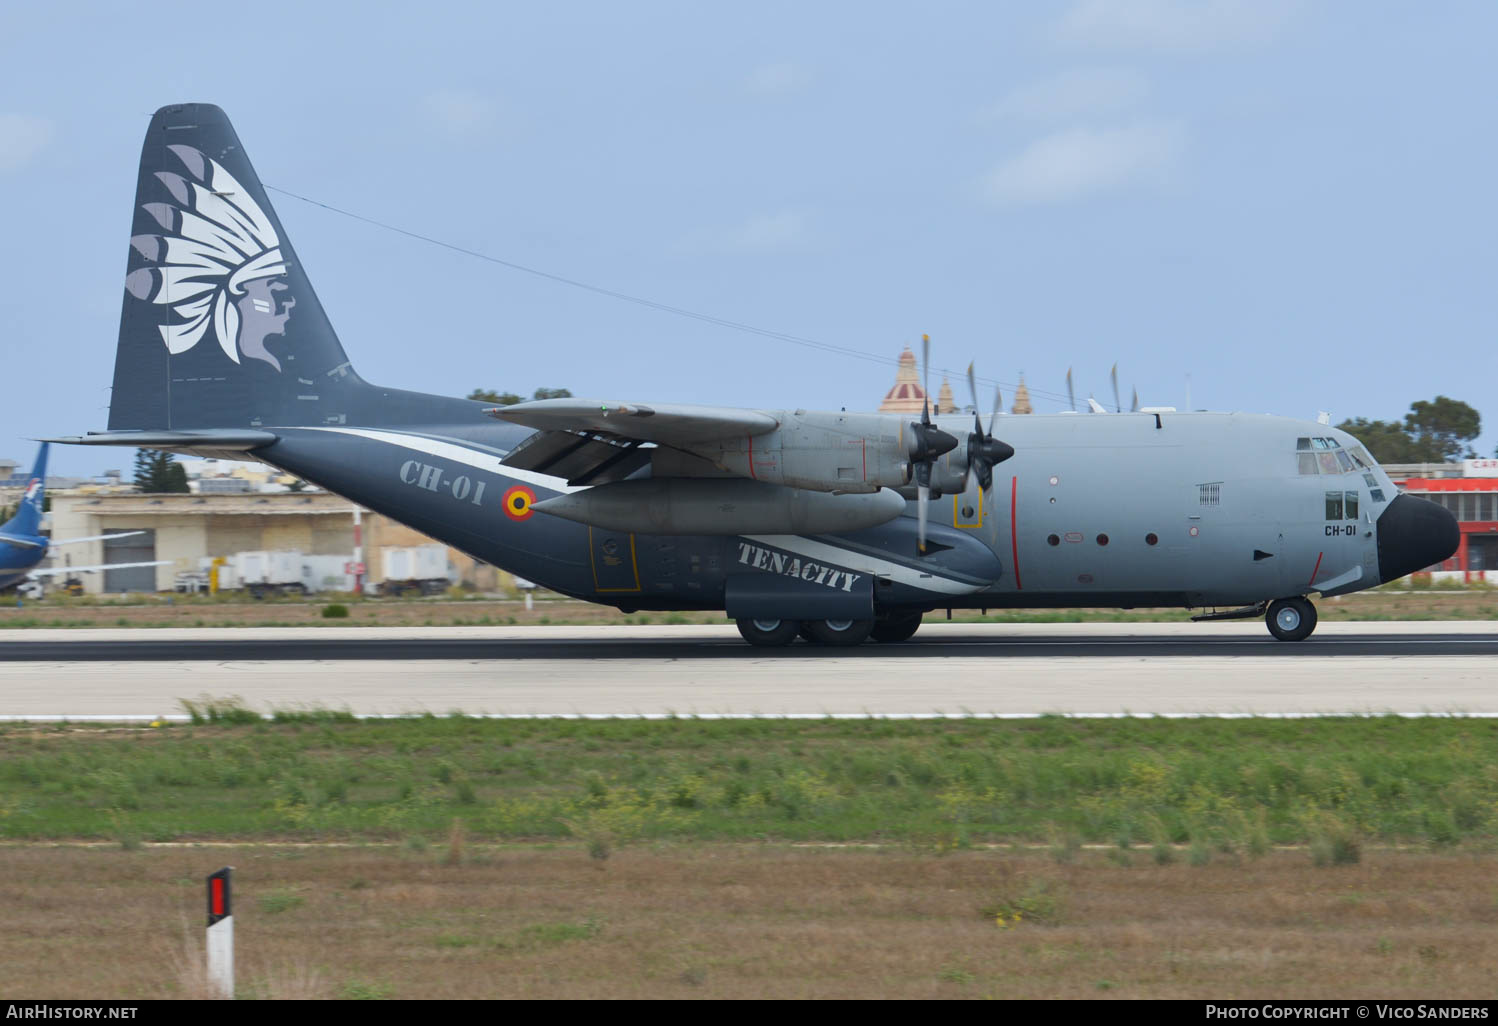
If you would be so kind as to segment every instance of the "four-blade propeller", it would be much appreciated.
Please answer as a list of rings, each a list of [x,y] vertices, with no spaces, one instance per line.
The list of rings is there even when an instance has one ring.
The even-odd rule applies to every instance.
[[[909,459],[907,472],[916,481],[918,488],[918,545],[920,553],[924,554],[925,546],[928,502],[932,497],[932,474],[935,462],[938,458],[954,449],[959,443],[958,439],[932,424],[930,417],[929,384],[929,361],[930,341],[928,335],[923,335],[923,386],[926,396],[923,402],[920,421],[910,424],[911,438],[907,448]],[[934,497],[941,496],[939,490]]]
[[[974,365],[970,363],[967,374],[974,411],[974,430],[968,437],[967,466],[964,476],[964,487],[968,471],[974,474],[980,487],[985,493],[991,491],[993,467],[1015,455],[1013,447],[995,438],[993,433],[1002,404],[1001,392],[996,386],[994,407],[986,433],[978,411],[978,401]]]

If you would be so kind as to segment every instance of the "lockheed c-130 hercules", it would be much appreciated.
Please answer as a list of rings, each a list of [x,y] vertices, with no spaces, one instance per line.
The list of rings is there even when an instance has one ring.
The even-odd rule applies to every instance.
[[[58,441],[259,459],[559,593],[627,610],[725,610],[752,644],[900,642],[914,634],[928,610],[959,608],[1158,606],[1221,610],[1209,618],[1263,616],[1276,639],[1303,640],[1317,623],[1309,593],[1335,596],[1378,585],[1449,557],[1459,534],[1449,511],[1399,491],[1353,436],[1315,423],[1265,415],[1160,410],[1114,414],[968,418],[718,407],[567,398],[504,406],[372,386],[356,375],[225,113],[210,104],[163,107],[150,122],[140,164],[108,430]]]

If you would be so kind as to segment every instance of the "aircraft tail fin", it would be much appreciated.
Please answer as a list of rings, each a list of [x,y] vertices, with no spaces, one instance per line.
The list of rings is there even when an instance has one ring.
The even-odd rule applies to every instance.
[[[357,380],[269,199],[224,111],[210,104],[183,104],[161,108],[150,121],[140,161],[109,422],[110,430],[249,426],[260,423],[312,423],[325,394],[354,386]]]
[[[14,517],[4,527],[8,533],[31,536],[38,534],[43,513],[46,472],[49,444],[42,442]]]
[[[131,444],[129,434],[272,431],[278,426],[431,424],[481,421],[482,404],[367,385],[354,371],[264,188],[224,111],[211,104],[182,104],[160,108],[150,122],[140,160],[107,435],[93,436],[101,444]]]

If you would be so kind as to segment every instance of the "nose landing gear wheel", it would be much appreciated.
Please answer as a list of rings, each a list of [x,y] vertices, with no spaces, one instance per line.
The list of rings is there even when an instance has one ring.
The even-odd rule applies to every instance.
[[[868,638],[873,626],[873,620],[816,620],[802,622],[801,631],[811,642],[823,645],[841,647],[851,647],[862,643]]]
[[[759,647],[780,647],[790,644],[796,637],[801,625],[799,621],[770,619],[738,619],[736,625],[742,637],[750,644]]]
[[[1315,629],[1318,619],[1316,609],[1310,601],[1302,597],[1276,600],[1270,604],[1266,613],[1266,622],[1269,630],[1276,639],[1283,641],[1300,641],[1308,637]]]

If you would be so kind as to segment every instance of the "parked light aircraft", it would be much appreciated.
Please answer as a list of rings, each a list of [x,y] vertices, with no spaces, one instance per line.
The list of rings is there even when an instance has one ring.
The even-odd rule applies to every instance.
[[[139,531],[125,532],[55,541],[38,533],[43,512],[48,443],[43,442],[14,516],[0,527],[0,592],[31,579],[59,575],[70,575],[131,567],[162,565],[165,561],[39,568],[39,564],[58,546],[144,533]]]
[[[64,440],[92,445],[138,445],[200,455],[260,459],[557,592],[623,609],[725,610],[752,644],[898,642],[911,637],[925,612],[942,608],[1153,606],[1224,609],[1209,616],[1264,616],[1275,638],[1303,640],[1317,622],[1308,594],[1341,595],[1389,581],[1448,557],[1457,548],[1458,527],[1446,509],[1399,491],[1353,436],[1312,422],[1252,414],[1158,411],[968,418],[718,407],[608,399],[545,399],[506,407],[369,385],[354,371],[228,119],[212,105],[184,104],[160,109],[149,126],[139,172],[108,431]]]

